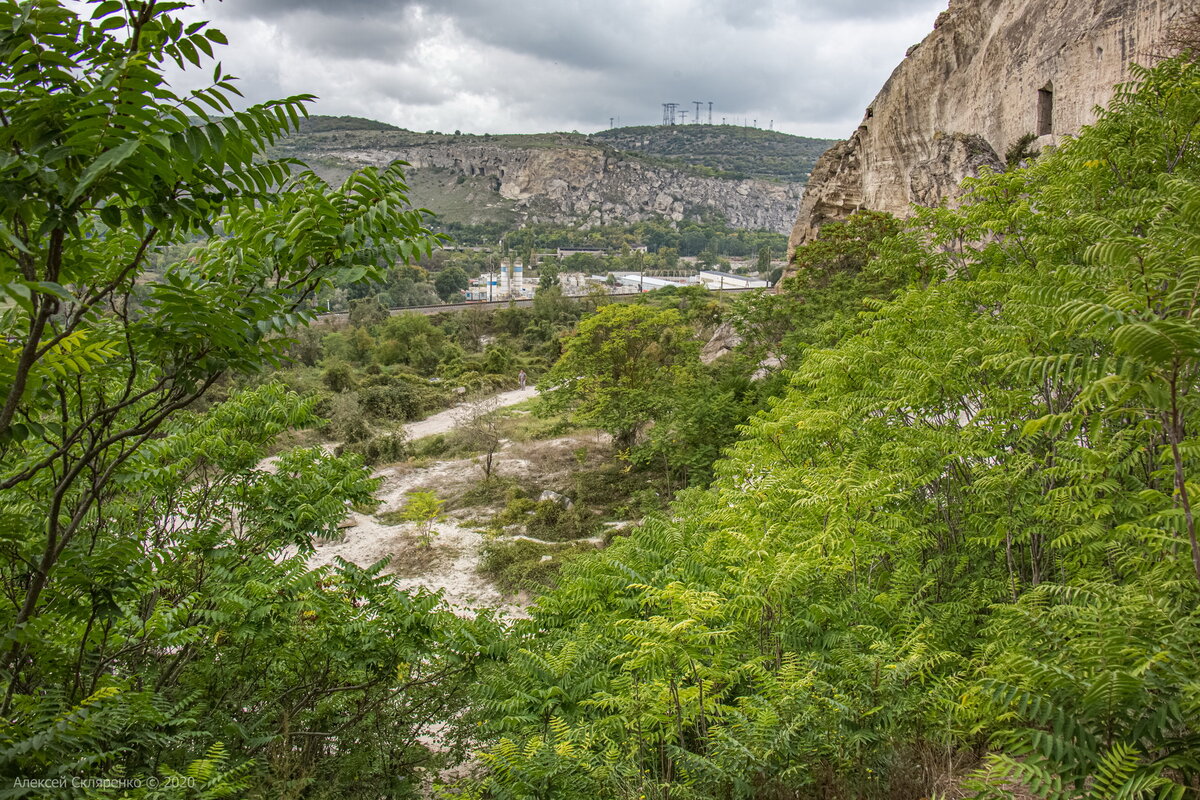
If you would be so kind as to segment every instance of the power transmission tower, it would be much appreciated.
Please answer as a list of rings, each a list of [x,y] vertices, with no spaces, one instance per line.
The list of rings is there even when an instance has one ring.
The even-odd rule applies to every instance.
[[[689,112],[685,110],[679,111],[681,124],[686,124],[686,118]]]
[[[615,119],[614,117],[610,117],[610,129],[614,128],[615,127],[614,123]]]
[[[677,103],[663,103],[663,125],[674,125],[676,121],[676,113]]]
[[[700,117],[700,108],[704,101],[692,101],[695,106],[694,123],[699,124],[701,120]]]
[[[711,125],[712,123],[712,113],[713,101],[708,101],[708,124]]]

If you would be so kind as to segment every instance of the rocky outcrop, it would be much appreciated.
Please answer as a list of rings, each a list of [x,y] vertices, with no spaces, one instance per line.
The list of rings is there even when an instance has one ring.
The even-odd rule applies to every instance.
[[[913,204],[932,205],[958,196],[961,178],[1003,165],[1001,155],[1025,133],[1039,135],[1036,146],[1054,145],[1094,120],[1094,109],[1109,102],[1115,85],[1128,79],[1130,61],[1148,62],[1169,27],[1194,5],[1194,0],[954,0],[938,18],[933,32],[911,50],[867,109],[861,125],[848,140],[828,150],[813,170],[790,241],[793,247],[809,239],[824,222],[843,218],[861,207],[905,216]]]
[[[702,349],[700,355],[700,361],[704,364],[710,364],[731,352],[742,343],[743,339],[731,322],[725,321],[716,328]]]
[[[323,149],[320,156],[354,165],[385,165],[398,159],[411,163],[411,169],[438,169],[487,180],[499,196],[512,202],[528,222],[595,224],[644,221],[658,216],[680,221],[716,212],[737,228],[774,230],[784,234],[792,228],[804,185],[752,179],[737,180],[708,177],[649,163],[607,148],[591,146],[517,147],[483,144],[438,144],[397,147],[360,147]]]

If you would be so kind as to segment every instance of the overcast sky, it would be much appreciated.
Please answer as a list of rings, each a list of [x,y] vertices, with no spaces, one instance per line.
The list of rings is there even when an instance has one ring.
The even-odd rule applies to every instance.
[[[713,103],[713,122],[748,123],[802,135],[844,139],[860,121],[864,109],[908,48],[928,34],[945,0],[433,0],[207,0],[188,16],[211,19],[231,42],[217,54],[251,102],[305,92],[319,95],[313,113],[362,116],[421,131],[504,133],[604,130],[613,116],[623,125],[659,124],[664,102],[676,102],[693,117],[695,100]]]

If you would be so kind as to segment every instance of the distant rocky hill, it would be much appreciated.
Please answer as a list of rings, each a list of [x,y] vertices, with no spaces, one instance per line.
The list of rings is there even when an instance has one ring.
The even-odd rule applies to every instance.
[[[1093,108],[1109,103],[1115,84],[1130,79],[1130,62],[1153,63],[1165,33],[1188,13],[1196,13],[1196,0],[952,0],[927,37],[910,51],[865,111],[861,125],[849,139],[831,148],[815,166],[790,242],[793,247],[810,239],[821,225],[863,208],[906,215],[913,204],[932,205],[958,196],[961,179],[977,174],[982,167],[1003,168],[1006,151],[1025,134],[1034,135],[1034,148],[1052,146],[1094,119]]]
[[[354,168],[401,160],[411,163],[408,173],[413,200],[448,222],[469,223],[498,222],[515,226],[525,222],[596,224],[635,222],[660,216],[673,220],[723,218],[735,227],[788,232],[795,220],[803,189],[802,181],[769,179],[807,174],[820,141],[752,129],[740,139],[734,126],[674,126],[607,130],[603,137],[578,134],[480,135],[420,133],[353,117],[314,117],[275,149],[280,154],[301,158],[326,180],[339,181]],[[759,167],[754,178],[740,168],[758,151]],[[789,153],[809,153],[788,168]],[[681,135],[673,129],[684,127],[708,130]],[[685,145],[690,139],[698,146],[693,152]]]
[[[734,177],[747,177],[794,182],[805,182],[817,160],[835,141],[800,137],[774,131],[729,125],[684,124],[671,126],[647,126],[615,128],[597,133],[593,137],[617,149],[645,156],[662,158],[716,170]]]

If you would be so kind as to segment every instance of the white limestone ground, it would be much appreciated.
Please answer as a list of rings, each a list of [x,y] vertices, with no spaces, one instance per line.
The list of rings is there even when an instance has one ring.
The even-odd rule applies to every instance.
[[[452,430],[465,409],[465,404],[442,411],[423,420],[409,423],[404,426],[405,433],[410,441]],[[495,395],[489,401],[496,408],[508,407],[536,397],[538,393],[534,387],[529,386],[524,389],[513,390]]]
[[[309,562],[312,567],[333,564],[337,558],[365,567],[390,558],[385,571],[396,576],[399,589],[414,590],[423,587],[442,593],[449,606],[467,615],[481,608],[493,608],[512,618],[523,616],[528,596],[506,596],[478,572],[486,537],[470,527],[480,509],[470,508],[433,525],[436,534],[428,545],[421,541],[413,524],[384,524],[378,515],[403,508],[411,491],[433,491],[443,497],[459,494],[484,477],[475,457],[433,462],[427,466],[391,465],[374,472],[385,481],[375,496],[382,502],[373,514],[350,512],[338,540],[317,541]],[[605,435],[575,434],[551,439],[520,443],[505,442],[494,458],[495,474],[547,482],[561,480],[577,467],[576,454],[581,448],[591,450],[596,459],[610,446]],[[452,431],[463,418],[465,406],[459,406],[404,426],[410,440]],[[489,399],[488,406],[494,409],[515,405],[537,396],[533,387],[501,393]],[[604,537],[582,540],[600,547]],[[519,534],[504,539],[531,538]]]
[[[386,525],[374,515],[351,512],[348,522],[354,523],[342,530],[343,538],[339,541],[318,542],[309,562],[314,567],[333,563],[338,557],[361,566],[367,566],[385,558],[392,558],[387,570],[398,575],[397,585],[399,589],[414,590],[422,587],[442,592],[447,602],[457,610],[468,612],[485,607],[498,608],[511,616],[520,614],[521,607],[506,598],[478,572],[484,536],[450,519],[433,525],[436,534],[426,546],[416,534],[413,524]],[[394,466],[377,472],[386,481],[376,496],[382,501],[377,513],[401,509],[406,501],[407,493],[430,484],[453,479],[478,470],[470,459],[437,462],[428,468],[405,471]]]

